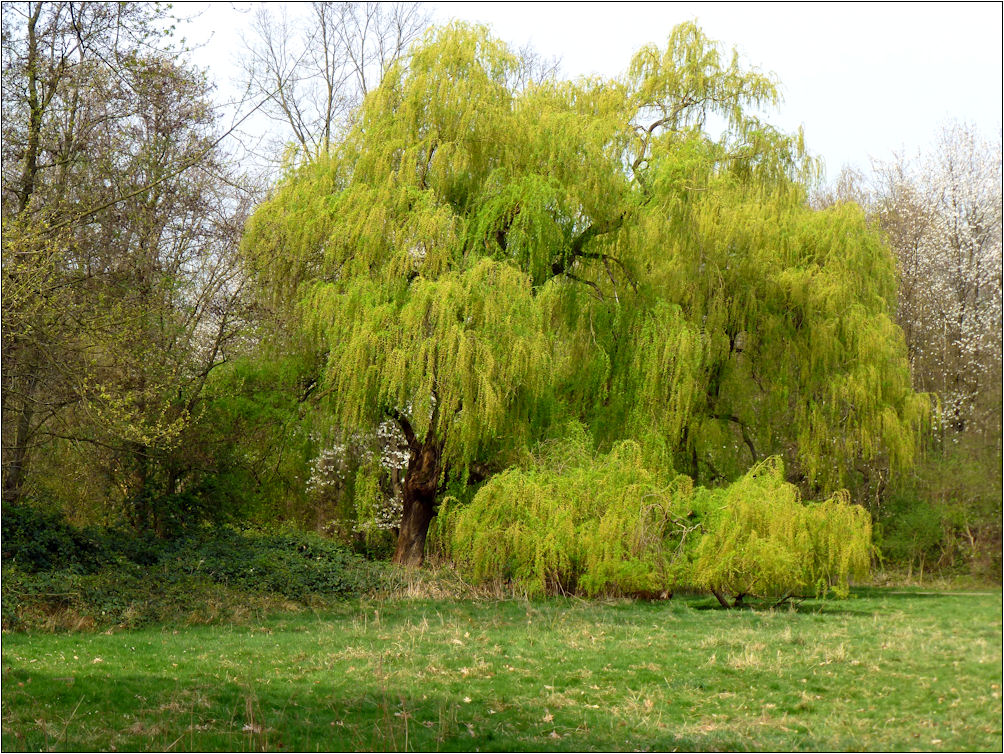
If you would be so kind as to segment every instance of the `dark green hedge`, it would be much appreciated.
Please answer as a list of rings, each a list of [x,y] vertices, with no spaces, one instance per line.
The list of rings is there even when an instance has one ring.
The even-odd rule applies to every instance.
[[[24,614],[68,609],[88,618],[87,623],[133,625],[157,620],[184,619],[186,613],[199,610],[199,600],[236,601],[250,597],[293,600],[305,604],[323,603],[370,593],[392,586],[395,577],[386,564],[371,562],[318,535],[290,530],[271,532],[219,527],[201,529],[173,539],[159,539],[114,529],[73,527],[59,516],[27,506],[9,506],[2,515],[3,623],[6,628],[25,627]]]

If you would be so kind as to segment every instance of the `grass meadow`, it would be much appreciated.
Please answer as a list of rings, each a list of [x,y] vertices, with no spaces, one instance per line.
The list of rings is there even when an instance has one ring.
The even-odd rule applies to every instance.
[[[103,632],[5,633],[2,650],[2,744],[4,750],[168,750],[172,751],[477,750],[1001,750],[1002,616],[1000,591],[959,593],[875,588],[855,590],[847,601],[809,601],[767,610],[723,610],[709,597],[680,597],[660,602],[429,598],[357,599],[323,611],[288,612],[241,623],[187,626],[180,624]]]

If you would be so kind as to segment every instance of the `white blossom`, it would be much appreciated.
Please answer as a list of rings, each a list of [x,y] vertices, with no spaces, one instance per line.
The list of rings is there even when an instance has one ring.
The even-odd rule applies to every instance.
[[[354,525],[355,531],[389,530],[399,525],[403,508],[401,481],[410,457],[407,441],[397,423],[386,419],[369,432],[346,433],[334,431],[331,439],[321,447],[313,462],[311,475],[307,483],[307,491],[319,502],[335,502],[346,494],[350,479],[361,468],[378,466],[380,498],[375,505],[368,505]],[[314,433],[310,438],[321,445],[321,435]]]
[[[955,125],[945,129],[934,152],[911,162],[901,159],[878,166],[881,181],[877,197],[878,217],[892,244],[900,263],[899,320],[906,336],[911,365],[918,388],[939,394],[942,422],[960,431],[977,418],[979,397],[989,389],[999,389],[1002,321],[1002,239],[1001,144],[981,140],[970,127]]]

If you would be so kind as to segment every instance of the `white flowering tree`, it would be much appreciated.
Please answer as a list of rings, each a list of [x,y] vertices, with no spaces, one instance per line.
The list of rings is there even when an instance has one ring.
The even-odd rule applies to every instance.
[[[1002,242],[1001,141],[985,141],[971,127],[955,124],[945,127],[933,152],[910,161],[901,157],[878,165],[875,204],[878,220],[886,232],[900,262],[899,319],[905,334],[916,388],[939,395],[944,428],[960,433],[970,430],[1000,434]]]
[[[311,438],[321,446],[312,463],[311,475],[307,483],[307,491],[314,498],[318,511],[338,511],[337,520],[329,522],[328,526],[368,538],[382,531],[395,531],[399,525],[403,509],[403,493],[402,484],[409,457],[408,442],[395,421],[384,420],[371,430],[350,432],[335,431],[329,439],[316,434]]]

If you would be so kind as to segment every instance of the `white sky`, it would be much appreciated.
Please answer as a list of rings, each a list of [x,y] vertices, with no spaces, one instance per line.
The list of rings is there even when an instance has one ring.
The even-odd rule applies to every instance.
[[[633,52],[648,42],[663,46],[674,24],[695,18],[708,36],[738,50],[744,62],[779,76],[785,103],[769,120],[787,132],[803,126],[810,151],[824,158],[829,179],[835,177],[844,164],[867,170],[871,158],[886,159],[899,150],[909,155],[932,144],[941,125],[953,118],[972,123],[988,139],[998,135],[1002,122],[1002,5],[998,3],[906,3],[838,4],[751,3],[519,3],[460,2],[428,4],[437,23],[457,19],[489,24],[497,35],[518,47],[529,42],[543,56],[560,58],[562,74],[615,76],[626,69]],[[195,23],[179,31],[193,43],[212,40],[193,55],[225,93],[236,75],[236,59],[241,49],[239,32],[250,23],[249,3],[185,3],[180,13],[206,9]]]

